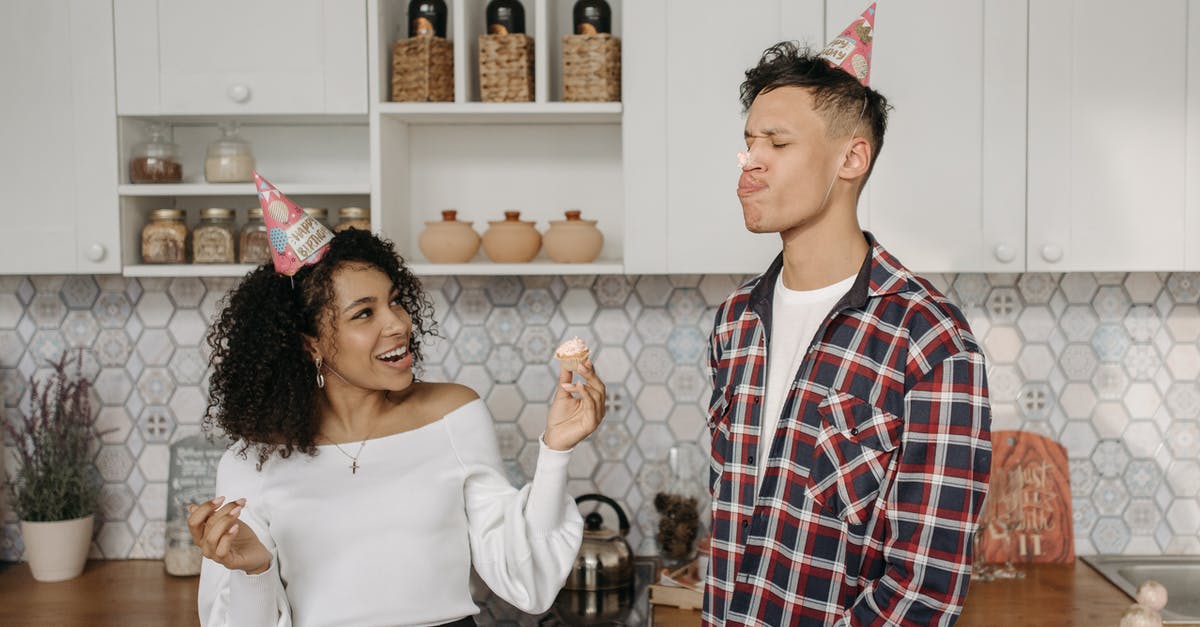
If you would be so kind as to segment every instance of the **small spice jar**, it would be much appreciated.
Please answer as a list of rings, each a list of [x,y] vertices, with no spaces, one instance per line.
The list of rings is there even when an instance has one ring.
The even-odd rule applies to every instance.
[[[179,264],[186,263],[187,228],[184,222],[184,211],[176,209],[159,209],[151,212],[148,223],[143,227],[141,236],[142,244],[142,261],[148,264]]]
[[[164,558],[164,565],[167,573],[174,576],[192,576],[200,574],[203,556],[201,550],[194,542],[185,521],[179,520],[174,520],[168,523],[166,531]]]
[[[319,222],[328,228],[328,210],[325,208],[320,208],[306,207],[302,209],[305,213]]]
[[[442,221],[426,221],[426,228],[418,238],[418,247],[428,260],[434,263],[465,263],[475,256],[480,246],[481,238],[472,227],[472,223],[457,220],[457,210],[442,210]]]
[[[193,253],[193,263],[235,263],[235,252],[233,230],[233,221],[234,211],[226,208],[207,208],[200,211],[201,221],[192,233]]]
[[[205,164],[205,180],[212,183],[247,182],[252,181],[255,168],[255,162],[249,142],[239,137],[237,123],[225,123],[220,126],[223,135],[208,146]]]
[[[239,259],[240,263],[261,264],[271,260],[271,247],[267,228],[264,222],[261,206],[247,209],[247,220],[240,233],[239,244]]]
[[[550,221],[550,227],[542,238],[547,255],[554,261],[560,263],[590,263],[598,257],[602,249],[604,241],[603,235],[596,227],[596,220],[581,220],[581,210],[566,210],[564,220]]]
[[[370,231],[371,227],[368,209],[360,207],[344,207],[338,210],[339,221],[338,225],[334,228],[334,232],[340,232],[349,228],[353,228]]]
[[[182,181],[182,167],[178,155],[179,147],[168,139],[167,128],[159,123],[150,128],[151,136],[148,141],[135,145],[131,152],[129,167],[129,175],[131,183],[176,183]]]
[[[495,263],[521,263],[531,261],[541,249],[542,238],[540,232],[536,230],[534,221],[521,221],[519,211],[504,211],[505,220],[499,221],[489,221],[490,226],[482,238],[482,246],[488,258]]]

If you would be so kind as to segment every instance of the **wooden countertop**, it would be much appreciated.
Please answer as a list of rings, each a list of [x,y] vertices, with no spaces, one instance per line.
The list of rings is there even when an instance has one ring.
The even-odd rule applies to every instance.
[[[956,624],[960,627],[1067,626],[1093,627],[1117,625],[1123,612],[1133,602],[1128,596],[1083,562],[1078,561],[1074,564],[1060,565],[1037,564],[1019,567],[1026,573],[1025,579],[971,583],[962,615]],[[699,612],[666,607],[655,607],[654,627],[693,627],[699,624]]]
[[[198,626],[196,610],[197,577],[179,578],[166,575],[161,561],[152,560],[90,561],[83,575],[69,582],[39,583],[32,579],[27,564],[0,564],[0,626],[44,625],[94,627],[144,625]],[[1028,574],[1025,579],[972,583],[959,626],[1077,626],[1115,625],[1131,601],[1126,595],[1081,561],[1071,565],[1036,565],[1021,567]],[[657,607],[654,619],[655,627],[691,627],[699,624],[699,612]]]
[[[90,560],[80,577],[65,582],[47,583],[36,582],[32,577],[28,565],[23,563],[0,563],[0,619],[0,625],[11,626],[101,627],[136,626],[199,626],[197,599],[198,577],[177,578],[166,574],[162,560]]]

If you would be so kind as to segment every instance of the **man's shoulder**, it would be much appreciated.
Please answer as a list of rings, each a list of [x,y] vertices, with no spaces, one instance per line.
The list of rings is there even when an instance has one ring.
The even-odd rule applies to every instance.
[[[903,327],[909,338],[911,345],[918,347],[918,351],[927,363],[937,363],[942,358],[964,352],[983,352],[961,308],[947,297],[928,278],[912,273],[909,282],[909,288],[897,296],[905,300],[905,316]]]
[[[717,309],[718,324],[724,321],[737,320],[743,311],[749,307],[753,291],[761,281],[764,275],[755,275],[744,279],[722,302]]]

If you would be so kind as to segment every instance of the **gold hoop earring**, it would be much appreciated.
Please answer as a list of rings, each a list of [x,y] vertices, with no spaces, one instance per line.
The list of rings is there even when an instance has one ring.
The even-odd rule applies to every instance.
[[[325,379],[321,370],[322,362],[322,358],[318,356],[315,360],[315,364],[317,371],[316,382],[318,389],[324,388],[325,384]]]

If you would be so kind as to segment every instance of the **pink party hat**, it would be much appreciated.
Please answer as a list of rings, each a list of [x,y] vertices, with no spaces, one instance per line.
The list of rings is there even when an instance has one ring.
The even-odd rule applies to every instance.
[[[871,53],[872,49],[876,3],[872,4],[836,38],[829,42],[819,56],[829,62],[832,66],[840,68],[854,76],[865,86],[869,86]]]
[[[304,266],[314,264],[322,258],[334,236],[326,227],[309,215],[255,171],[254,176],[257,191],[272,250],[273,260],[276,272],[291,277]]]

